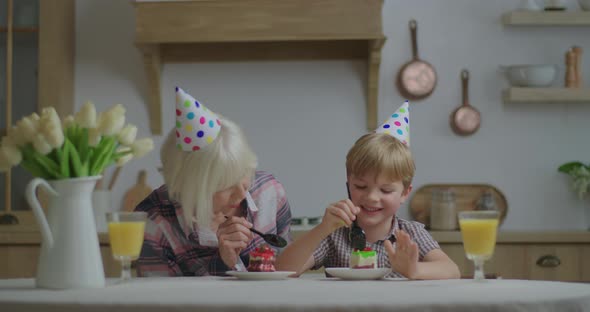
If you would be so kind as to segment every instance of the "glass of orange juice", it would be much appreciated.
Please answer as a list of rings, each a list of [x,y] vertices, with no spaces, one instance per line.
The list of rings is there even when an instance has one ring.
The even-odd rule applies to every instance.
[[[135,260],[139,257],[144,238],[145,225],[147,217],[147,213],[143,212],[112,212],[107,214],[108,231],[113,258],[122,263],[121,281],[125,281],[131,278],[131,262]]]
[[[463,211],[458,214],[460,230],[461,230],[464,248],[467,258],[473,261],[475,269],[474,276],[474,280],[479,281],[485,280],[483,267],[485,261],[490,259],[493,254],[496,242],[497,231],[499,220],[499,211]]]

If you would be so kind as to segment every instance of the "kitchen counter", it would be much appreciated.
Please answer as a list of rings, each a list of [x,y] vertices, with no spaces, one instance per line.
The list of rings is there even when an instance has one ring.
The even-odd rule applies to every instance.
[[[536,243],[540,244],[547,243],[590,243],[590,231],[499,231],[497,239],[497,243]],[[39,232],[34,230],[13,230],[0,228],[0,244],[4,245],[23,244],[40,244],[41,240],[41,236]],[[434,239],[440,243],[462,243],[460,231],[433,231],[430,232]],[[296,239],[309,230],[300,227],[292,231],[293,238]],[[102,245],[108,245],[108,233],[99,233],[99,240]]]

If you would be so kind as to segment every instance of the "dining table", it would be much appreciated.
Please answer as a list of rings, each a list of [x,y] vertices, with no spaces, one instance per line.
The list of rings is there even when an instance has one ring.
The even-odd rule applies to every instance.
[[[590,284],[580,283],[526,280],[492,279],[477,281],[469,279],[439,280],[411,280],[396,278],[387,278],[376,280],[345,280],[337,278],[329,278],[319,274],[305,274],[301,277],[276,280],[245,280],[234,277],[163,277],[133,278],[125,282],[108,278],[106,287],[60,290],[35,288],[34,279],[0,279],[0,311],[86,312],[101,311],[115,312],[119,311],[138,312],[165,311],[241,311],[278,311],[282,312],[297,311],[454,311],[590,311]]]

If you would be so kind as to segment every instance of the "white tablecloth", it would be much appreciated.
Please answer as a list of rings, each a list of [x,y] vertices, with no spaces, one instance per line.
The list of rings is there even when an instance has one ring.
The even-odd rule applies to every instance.
[[[424,281],[390,280],[368,281],[345,281],[337,279],[328,279],[321,276],[309,276],[304,278],[273,281],[245,281],[232,278],[207,277],[151,278],[135,279],[126,284],[116,284],[114,280],[109,280],[107,287],[99,289],[55,290],[35,289],[33,279],[0,280],[0,311],[66,311],[88,312],[97,311],[139,311],[143,312],[156,311],[284,311],[441,311],[590,311],[590,284],[512,280],[488,280],[483,283],[470,280]]]

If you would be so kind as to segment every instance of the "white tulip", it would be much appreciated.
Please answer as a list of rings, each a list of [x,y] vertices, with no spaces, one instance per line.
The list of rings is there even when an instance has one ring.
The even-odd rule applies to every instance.
[[[16,146],[8,144],[3,144],[0,148],[0,154],[2,154],[3,159],[5,163],[11,166],[15,166],[19,164],[22,160],[22,154],[21,152]]]
[[[125,155],[116,160],[116,166],[121,167],[133,158],[133,154],[131,153],[129,153]],[[120,146],[116,149],[116,153],[130,152],[133,150],[129,147],[125,146]]]
[[[138,130],[136,126],[131,124],[127,124],[121,131],[118,136],[118,139],[121,144],[127,146],[131,145],[135,140],[136,139],[137,131]]]
[[[39,121],[40,120],[40,116],[35,112],[34,112],[28,117],[35,121]]]
[[[97,115],[95,105],[89,101],[84,104],[79,112],[75,114],[74,120],[75,120],[77,124],[84,128],[97,128],[97,121],[96,119]]]
[[[34,137],[36,136],[38,128],[37,129],[38,124],[38,121],[37,121],[29,116],[30,117],[25,117],[17,122],[18,131],[21,132],[22,135],[26,143],[32,142]]]
[[[125,108],[120,104],[115,105],[105,112],[100,115],[98,127],[102,134],[109,136],[118,134],[121,131],[125,124]]]
[[[65,138],[64,139],[64,134],[59,124],[55,125],[55,124],[50,123],[44,125],[42,130],[44,136],[49,144],[54,148],[58,148],[62,146],[64,142]]]
[[[17,126],[14,126],[9,129],[8,130],[7,134],[17,146],[21,147],[27,144],[28,143],[26,139],[23,134]]]
[[[39,133],[33,138],[33,146],[37,152],[38,152],[43,155],[46,155],[50,153],[53,148],[52,147],[47,141],[43,135]]]
[[[132,147],[134,157],[139,158],[143,156],[153,149],[154,148],[154,144],[152,139],[150,138],[144,138],[142,139],[137,140],[132,144],[131,149]]]
[[[54,107],[45,107],[47,108],[43,108],[41,117],[40,122],[41,125],[50,123],[59,126],[61,126],[61,120]]]
[[[90,128],[88,134],[88,145],[91,147],[96,147],[99,143],[102,137],[101,138],[101,134],[98,128]]]
[[[72,115],[68,115],[67,117],[63,119],[62,123],[62,127],[63,129],[67,129],[72,126],[75,125],[75,120],[73,116]]]

